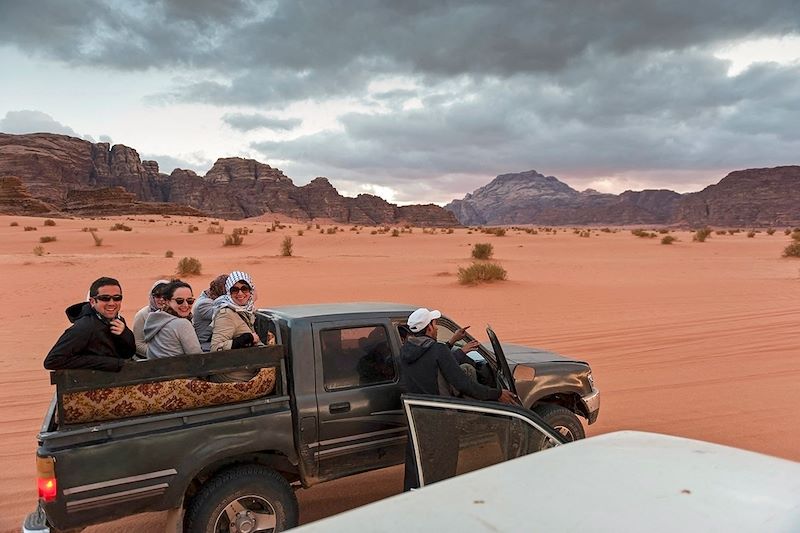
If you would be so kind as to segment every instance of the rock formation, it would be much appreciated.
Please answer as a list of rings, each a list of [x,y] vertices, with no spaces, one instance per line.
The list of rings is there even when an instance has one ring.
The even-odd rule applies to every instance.
[[[14,176],[0,177],[0,212],[7,214],[30,216],[43,216],[56,214],[57,211],[54,206],[33,197],[24,185],[19,177]]]
[[[365,224],[395,224],[404,222],[430,226],[456,226],[458,222],[452,213],[437,206],[395,206],[376,196],[362,194],[355,198],[343,197],[323,176],[300,188],[280,170],[254,160],[235,157],[218,159],[204,177],[190,170],[176,169],[169,175],[161,173],[156,161],[142,161],[135,149],[125,146],[91,142],[62,135],[49,134],[12,135],[0,134],[0,176],[17,176],[22,189],[7,186],[10,194],[43,201],[51,211],[69,214],[94,215],[145,213],[204,214],[229,219],[239,219],[272,213],[300,219],[328,218],[342,223]],[[10,212],[9,208],[0,205],[0,212]]]

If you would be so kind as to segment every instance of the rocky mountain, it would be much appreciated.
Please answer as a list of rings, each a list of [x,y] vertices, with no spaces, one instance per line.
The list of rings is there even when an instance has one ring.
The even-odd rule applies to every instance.
[[[537,224],[552,225],[580,225],[601,224],[614,225],[663,224],[693,226],[775,226],[800,224],[800,166],[785,166],[776,168],[743,170],[732,172],[718,183],[695,193],[681,194],[668,190],[627,191],[619,195],[599,193],[593,190],[577,191],[552,176],[545,176],[535,171],[501,175],[485,186],[445,206],[465,225]]]
[[[434,205],[398,207],[376,196],[363,194],[354,198],[344,197],[322,176],[305,185],[297,186],[280,170],[251,159],[221,157],[203,177],[190,170],[176,169],[169,175],[160,172],[157,162],[141,160],[135,149],[126,146],[95,143],[63,135],[49,134],[11,135],[0,133],[0,178],[13,175],[18,180],[0,184],[0,212],[10,212],[14,202],[2,199],[14,197],[42,202],[38,208],[66,214],[94,215],[142,213],[203,214],[230,219],[238,219],[273,213],[300,219],[329,218],[342,223],[365,224],[384,224],[407,223],[426,226],[451,226],[459,224],[452,213]]]

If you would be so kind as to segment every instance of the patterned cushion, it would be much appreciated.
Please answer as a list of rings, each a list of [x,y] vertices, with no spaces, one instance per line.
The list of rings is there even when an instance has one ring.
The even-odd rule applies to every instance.
[[[73,393],[68,393],[63,396],[64,422],[68,424],[85,423],[162,413],[250,400],[273,393],[277,370],[273,367],[261,369],[257,375],[247,382],[217,383],[196,379],[181,379],[125,386],[105,388]]]

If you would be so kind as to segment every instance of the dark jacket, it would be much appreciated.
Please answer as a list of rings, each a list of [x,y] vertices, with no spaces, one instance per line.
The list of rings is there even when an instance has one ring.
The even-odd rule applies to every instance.
[[[72,325],[63,333],[44,360],[44,367],[49,370],[68,369],[92,369],[110,371],[119,371],[125,359],[131,359],[135,353],[136,347],[132,331],[126,327],[122,334],[118,335],[111,333],[108,320],[100,315],[85,301],[68,307],[66,313]]]
[[[400,355],[401,375],[406,392],[416,394],[439,395],[438,372],[440,372],[446,381],[462,394],[481,400],[497,400],[502,391],[482,385],[470,380],[457,364],[450,350],[446,345],[426,336],[410,336],[402,347]]]

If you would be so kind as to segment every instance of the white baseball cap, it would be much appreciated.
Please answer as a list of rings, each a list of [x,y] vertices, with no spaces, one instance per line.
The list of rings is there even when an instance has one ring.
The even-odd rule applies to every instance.
[[[440,311],[436,310],[431,311],[426,308],[419,308],[410,315],[407,321],[407,324],[410,330],[414,333],[418,333],[422,331],[430,324],[432,320],[442,317]]]

